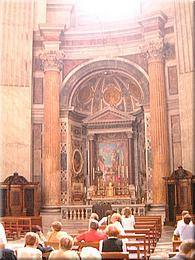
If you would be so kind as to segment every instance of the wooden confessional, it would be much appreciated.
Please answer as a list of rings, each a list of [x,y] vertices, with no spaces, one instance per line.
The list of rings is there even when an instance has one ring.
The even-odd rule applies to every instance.
[[[193,214],[195,213],[195,176],[191,173],[183,168],[182,166],[179,166],[177,170],[173,171],[173,173],[168,177],[162,177],[165,181],[166,189],[166,222],[167,224],[171,224],[175,223],[176,219],[176,215],[180,215],[183,209],[184,210],[189,210],[190,213]]]

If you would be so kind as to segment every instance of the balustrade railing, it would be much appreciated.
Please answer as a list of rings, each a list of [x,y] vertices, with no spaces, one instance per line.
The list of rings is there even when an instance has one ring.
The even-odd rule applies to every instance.
[[[92,212],[92,205],[69,205],[61,207],[61,211],[62,219],[70,220],[75,221],[80,221],[89,219],[90,216]],[[133,214],[139,216],[144,216],[146,213],[146,208],[145,204],[130,204],[128,206],[132,211]],[[120,213],[123,208],[128,207],[126,206],[128,205],[123,205],[119,204],[121,205],[112,205],[113,210],[115,210]]]

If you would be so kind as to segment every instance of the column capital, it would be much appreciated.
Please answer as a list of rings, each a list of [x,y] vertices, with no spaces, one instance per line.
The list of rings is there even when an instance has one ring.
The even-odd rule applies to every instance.
[[[132,131],[128,131],[127,133],[126,131],[127,138],[130,139],[133,137],[133,132]]]
[[[87,137],[89,141],[93,141],[94,139],[94,134],[89,134]]]
[[[165,52],[164,38],[160,38],[158,39],[148,41],[140,47],[141,51],[145,58],[147,58],[149,63],[153,61],[161,61],[163,62],[165,58],[166,53]]]
[[[45,50],[39,55],[42,65],[42,69],[45,71],[53,70],[58,71],[62,70],[63,65],[63,61],[65,57],[65,55],[63,51],[57,50]]]

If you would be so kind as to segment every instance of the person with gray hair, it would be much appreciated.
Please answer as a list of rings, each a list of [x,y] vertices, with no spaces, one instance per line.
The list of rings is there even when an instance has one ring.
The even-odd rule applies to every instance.
[[[72,250],[72,249],[74,242],[72,237],[68,235],[65,235],[67,236],[61,238],[59,242],[59,250],[55,250],[51,252],[49,256],[49,260],[60,259],[74,260],[78,260],[80,259],[76,251]]]
[[[174,256],[173,259],[181,260],[194,259],[195,259],[195,240],[186,240],[182,242],[179,248],[179,253]]]
[[[102,259],[101,254],[96,248],[90,247],[83,247],[81,251],[80,256],[81,260],[100,260]]]
[[[90,225],[89,230],[79,235],[75,238],[75,241],[79,241],[92,242],[97,242],[101,240],[103,240],[107,238],[106,234],[104,232],[98,231],[99,225],[98,221],[96,220],[92,220],[90,223]]]

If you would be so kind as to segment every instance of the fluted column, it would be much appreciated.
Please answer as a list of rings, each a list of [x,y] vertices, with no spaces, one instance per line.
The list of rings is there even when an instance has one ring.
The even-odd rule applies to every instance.
[[[43,207],[47,209],[54,209],[60,207],[60,195],[61,191],[60,176],[60,132],[59,109],[59,89],[61,80],[60,75],[60,71],[63,59],[63,54],[59,51],[46,51],[41,54],[40,57],[41,58],[44,71],[44,139],[44,161],[43,165],[44,169],[43,186]]]
[[[165,204],[165,185],[162,177],[168,175],[170,170],[169,159],[169,152],[168,129],[167,109],[166,98],[165,76],[164,67],[164,51],[163,40],[162,38],[155,41],[149,42],[147,47],[148,63],[148,69],[150,89],[150,105],[151,123],[150,127],[151,131],[152,160],[152,172],[153,194],[153,204]]]

